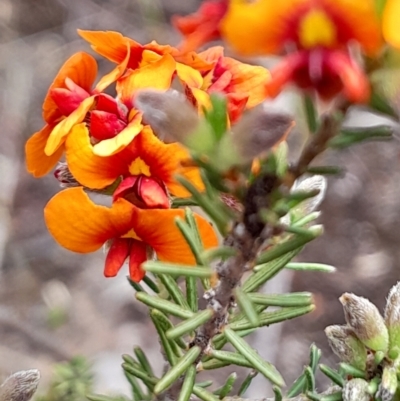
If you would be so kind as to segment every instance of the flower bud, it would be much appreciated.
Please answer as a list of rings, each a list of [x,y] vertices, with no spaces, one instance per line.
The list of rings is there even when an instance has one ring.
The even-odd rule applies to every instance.
[[[189,103],[184,95],[175,90],[162,91],[151,89],[139,90],[135,97],[134,102],[135,107],[143,112],[143,118],[146,124],[150,125],[157,136],[166,143],[177,141],[181,143],[185,143],[188,136],[195,131],[200,121],[196,109]]]
[[[368,382],[360,378],[356,378],[351,380],[346,383],[342,391],[343,401],[370,401],[371,397],[368,391]]]
[[[13,374],[6,379],[0,387],[0,401],[27,401],[31,399],[37,388],[40,378],[40,372],[35,369],[31,369],[33,370],[20,371]]]
[[[232,140],[240,156],[240,164],[251,163],[253,159],[261,155],[286,138],[286,137],[294,125],[293,117],[285,113],[281,113],[266,111],[264,106],[259,106],[245,114],[238,123],[232,127]]]
[[[396,369],[390,366],[386,366],[383,370],[381,382],[377,393],[376,398],[380,397],[381,401],[392,401],[397,388],[397,378]]]
[[[333,352],[339,357],[342,362],[348,363],[361,370],[365,370],[367,358],[367,351],[365,347],[355,334],[351,328],[347,326],[332,325],[327,327],[325,331],[330,346]]]
[[[400,352],[400,281],[390,290],[385,309],[384,318],[385,316],[385,322],[388,329],[389,335],[389,354],[395,353],[395,357],[399,356]]]
[[[388,348],[389,340],[388,330],[387,329],[383,318],[376,307],[368,299],[349,293],[344,293],[339,299],[343,306],[346,322],[353,330],[356,335],[363,344],[372,350],[386,352]]]

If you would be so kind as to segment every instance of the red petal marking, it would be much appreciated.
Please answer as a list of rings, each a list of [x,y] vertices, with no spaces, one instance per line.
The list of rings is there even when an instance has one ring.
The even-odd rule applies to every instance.
[[[124,196],[126,192],[131,190],[135,184],[138,178],[138,176],[132,176],[124,179],[123,180],[114,192],[113,195],[113,201]]]
[[[147,246],[144,242],[136,240],[132,240],[129,259],[129,274],[131,279],[135,282],[140,282],[145,275],[145,271],[141,268],[141,264],[147,260]]]
[[[342,88],[345,96],[351,101],[357,103],[363,103],[369,100],[370,92],[370,88],[368,78],[364,72],[348,54],[340,51],[327,52],[325,59],[325,66],[330,73],[340,79]]]
[[[126,126],[127,124],[119,119],[117,115],[108,112],[97,110],[91,111],[90,122],[90,134],[95,138],[101,140],[112,138],[119,134]]]
[[[150,177],[140,176],[138,184],[138,194],[139,196],[146,206],[145,208],[152,209],[156,208],[161,209],[168,209],[170,206],[170,202],[164,186],[165,185],[160,184],[157,180]]]
[[[96,99],[96,102],[95,107],[97,110],[106,111],[115,114],[124,120],[126,119],[127,111],[124,105],[120,104],[116,99],[109,95],[105,94],[99,94]]]
[[[114,238],[112,242],[106,258],[104,272],[105,277],[115,277],[123,265],[129,254],[132,240],[125,238]]]
[[[72,112],[78,108],[82,101],[90,96],[85,90],[75,85],[77,90],[72,91],[68,89],[62,88],[55,88],[50,90],[49,92],[52,99],[57,106],[60,113],[64,116],[69,116]]]

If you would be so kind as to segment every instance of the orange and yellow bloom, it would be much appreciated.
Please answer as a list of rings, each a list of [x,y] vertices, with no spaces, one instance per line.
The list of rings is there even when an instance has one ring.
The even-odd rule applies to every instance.
[[[358,43],[363,53],[372,57],[380,50],[382,43],[380,23],[373,0],[357,1],[338,0],[297,0],[277,2],[266,0],[260,0],[250,3],[233,0],[221,24],[223,38],[238,51],[245,55],[276,54],[289,53],[271,72],[272,78],[266,86],[267,93],[275,97],[286,83],[293,82],[303,89],[314,88],[322,98],[329,99],[341,92],[352,102],[363,102],[369,99],[369,86],[367,78],[358,62],[354,59],[349,49],[353,43]],[[238,29],[239,24],[247,29]]]
[[[120,196],[114,201],[110,207],[96,205],[81,187],[66,189],[54,196],[45,207],[45,221],[50,232],[57,242],[65,248],[75,252],[87,253],[99,250],[104,244],[111,243],[107,256],[104,271],[106,277],[115,276],[129,256],[129,269],[132,280],[139,281],[144,277],[144,271],[139,267],[147,258],[147,248],[154,250],[160,260],[191,265],[195,264],[194,256],[175,223],[175,218],[184,216],[184,211],[175,209],[141,209]],[[197,214],[196,219],[205,249],[217,246],[217,238],[213,229],[209,223]]]

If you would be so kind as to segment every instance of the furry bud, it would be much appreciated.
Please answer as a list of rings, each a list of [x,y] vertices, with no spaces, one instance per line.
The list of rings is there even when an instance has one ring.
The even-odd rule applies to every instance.
[[[356,378],[351,380],[346,383],[342,391],[343,401],[370,401],[371,397],[368,391],[368,382],[360,378]]]
[[[383,370],[381,382],[377,393],[376,398],[380,397],[381,401],[392,401],[396,391],[398,382],[396,373],[396,369],[394,367],[386,366]]]
[[[199,118],[196,109],[189,103],[184,95],[175,90],[162,91],[151,89],[139,90],[135,97],[134,102],[135,107],[143,112],[143,118],[146,124],[150,125],[157,136],[166,143],[177,141],[184,144],[187,138],[197,127],[199,123]]]
[[[327,327],[325,331],[330,346],[333,352],[339,357],[342,362],[348,363],[361,370],[365,370],[367,358],[367,351],[365,347],[355,334],[351,328],[347,326],[332,325]]]
[[[346,322],[352,329],[361,342],[367,347],[374,351],[386,352],[388,350],[389,340],[388,330],[387,329],[383,318],[376,307],[368,299],[349,293],[344,293],[339,299],[343,306]]]
[[[400,355],[400,281],[390,290],[386,305],[385,310],[384,316],[386,325],[388,329],[389,335],[389,355],[392,356],[392,353],[395,358]]]
[[[294,125],[293,119],[289,114],[266,111],[262,105],[245,114],[237,124],[232,127],[232,140],[240,156],[242,163],[251,163],[253,159],[261,155],[286,138],[286,137]]]
[[[13,374],[6,379],[0,387],[0,401],[27,401],[31,399],[37,388],[40,378],[40,372],[35,369],[31,369],[33,370],[20,371]]]

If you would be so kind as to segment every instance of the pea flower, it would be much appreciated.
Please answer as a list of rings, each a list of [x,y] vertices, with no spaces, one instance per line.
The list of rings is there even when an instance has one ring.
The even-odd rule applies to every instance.
[[[155,252],[159,260],[188,265],[194,265],[195,261],[191,250],[175,224],[175,219],[184,217],[184,210],[159,208],[149,209],[141,209],[122,197],[117,196],[110,207],[102,206],[95,204],[84,191],[82,187],[64,189],[54,196],[45,207],[45,221],[49,231],[54,238],[60,245],[69,250],[80,253],[89,253],[100,249],[104,244],[108,244],[109,248],[105,263],[104,274],[107,278],[115,276],[129,256],[129,273],[132,280],[138,282],[144,277],[145,273],[141,268],[141,264],[148,259],[149,250]],[[201,216],[195,215],[196,220],[205,249],[217,246],[217,237],[211,225]]]
[[[282,61],[271,71],[272,78],[265,86],[267,93],[271,96],[276,96],[288,82],[293,82],[302,89],[315,89],[321,98],[328,100],[342,92],[352,102],[363,102],[368,100],[370,91],[367,77],[350,50],[352,44],[357,43],[361,51],[368,56],[374,56],[380,50],[382,43],[380,22],[373,0],[357,1],[337,0],[294,0],[278,2],[267,0],[258,0],[253,2],[230,1],[228,10],[221,23],[220,28],[223,38],[239,52],[246,55],[273,55],[286,54]],[[246,28],[238,29],[239,25]]]

